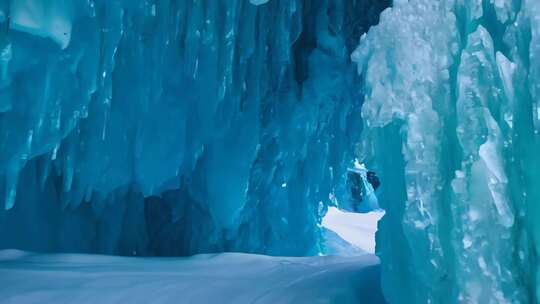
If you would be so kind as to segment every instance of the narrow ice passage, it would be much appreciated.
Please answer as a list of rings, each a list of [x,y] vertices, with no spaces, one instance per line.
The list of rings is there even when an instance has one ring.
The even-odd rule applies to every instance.
[[[282,275],[285,286],[262,280],[255,294],[245,293],[247,302],[267,293],[266,287],[282,290],[277,295],[296,296],[283,289],[291,284],[302,294],[309,289],[322,297],[341,297],[320,287],[341,269],[338,290],[347,299],[358,299],[364,260],[375,261],[375,257],[316,257],[325,254],[357,255],[373,251],[380,259],[380,277],[372,289],[383,293],[388,303],[540,303],[540,0],[0,0],[0,3],[0,248],[37,252],[5,259],[0,265],[0,293],[15,299],[40,295],[38,284],[69,284],[69,280],[53,280],[74,276],[73,291],[80,292],[86,281],[107,290],[105,282],[115,286],[115,273],[125,278],[157,268],[167,269],[165,262],[150,257],[173,257],[179,276],[194,263],[203,268],[215,265],[212,279],[225,274],[222,292],[234,286],[234,271],[246,275],[235,288],[244,288],[259,265],[262,271]],[[356,159],[378,174],[384,188],[375,200],[385,211],[375,234],[373,224],[381,214],[345,214],[335,208],[361,213],[373,208],[369,191],[360,199]],[[138,293],[152,284],[132,278]],[[203,257],[199,254],[241,252],[258,255],[226,254]],[[158,278],[167,287],[169,272]],[[314,273],[322,274],[321,281],[310,281]],[[195,288],[184,280],[178,288]],[[55,285],[61,297],[71,295]],[[41,275],[35,286],[28,277]],[[75,268],[80,261],[89,274]],[[291,256],[311,258],[272,258],[268,256]],[[102,275],[109,276],[103,283],[94,279]]]
[[[16,233],[0,233],[0,247],[42,252],[83,252],[124,255],[179,256],[213,252],[235,251],[294,256],[317,255],[322,251],[321,220],[331,202],[330,195],[340,197],[346,194],[346,172],[355,156],[362,128],[360,80],[350,56],[358,44],[360,35],[378,21],[379,14],[390,1],[304,0],[255,1],[241,0],[223,1],[83,0],[11,0],[0,3],[0,57],[0,202],[0,230]]]
[[[240,303],[381,303],[378,258],[356,248],[337,232],[332,235],[332,245],[325,242],[330,232],[320,225],[328,209],[335,205],[335,199],[348,200],[347,171],[353,164],[362,128],[360,78],[351,57],[361,35],[378,22],[379,15],[392,1],[304,0],[9,0],[0,2],[0,251],[0,297],[0,303],[70,302],[85,303],[151,302]],[[345,252],[361,256],[318,256]],[[254,255],[222,252],[246,252]]]

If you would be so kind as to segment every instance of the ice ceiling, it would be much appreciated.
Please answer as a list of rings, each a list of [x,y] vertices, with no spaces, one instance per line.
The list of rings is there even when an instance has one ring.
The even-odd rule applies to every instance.
[[[378,172],[385,188],[379,199],[386,211],[376,245],[382,261],[384,294],[391,303],[499,303],[536,302],[538,297],[540,229],[538,225],[540,192],[540,4],[537,0],[399,0],[381,14],[390,2],[350,0],[104,1],[17,0],[0,4],[0,190],[5,208],[0,213],[0,232],[0,246],[45,251],[77,251],[121,254],[174,255],[233,250],[271,254],[306,255],[320,252],[320,220],[332,198],[344,197],[346,169],[357,156]]]

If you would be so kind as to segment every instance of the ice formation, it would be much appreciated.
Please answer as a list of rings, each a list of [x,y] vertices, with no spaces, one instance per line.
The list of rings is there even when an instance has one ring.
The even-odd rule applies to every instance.
[[[243,0],[214,1],[92,0],[13,0],[0,3],[0,193],[4,207],[0,214],[0,231],[13,231],[0,234],[0,247],[44,251],[68,251],[147,255],[184,255],[203,252],[240,251],[294,255],[319,254],[320,222],[332,195],[342,192],[347,168],[351,164],[362,126],[360,111],[362,96],[355,67],[350,58],[360,35],[378,20],[379,13],[390,1],[298,0],[253,1]]]
[[[540,1],[532,0],[400,0],[378,18],[388,1],[306,0],[151,1],[89,0],[16,0],[0,2],[0,193],[5,210],[0,211],[0,247],[47,251],[72,251],[154,255],[174,255],[233,250],[274,254],[303,255],[320,253],[321,219],[328,206],[344,195],[346,171],[356,156],[377,172],[386,188],[377,199],[386,212],[380,223],[376,251],[382,260],[382,283],[386,298],[391,303],[522,303],[539,301],[540,269],[537,256],[540,251],[540,153]]]
[[[382,264],[383,287],[387,300],[392,303],[536,303],[540,296],[540,267],[537,256],[540,248],[539,210],[540,192],[540,2],[536,0],[440,0],[395,1],[394,7],[383,12],[379,24],[362,37],[359,47],[352,55],[362,77],[366,98],[362,110],[365,126],[361,151],[364,160],[377,171],[386,185],[392,185],[392,191],[382,192],[379,201],[387,213],[381,221],[377,244]]]

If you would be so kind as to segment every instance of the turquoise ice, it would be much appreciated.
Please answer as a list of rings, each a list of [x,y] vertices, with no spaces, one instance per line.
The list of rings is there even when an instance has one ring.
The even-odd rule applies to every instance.
[[[383,184],[376,199],[385,212],[377,233],[376,253],[381,257],[382,287],[388,303],[536,303],[540,297],[540,222],[540,1],[532,0],[393,0],[350,0],[13,0],[0,2],[0,206],[0,247],[35,251],[157,256],[233,251],[294,256],[317,255],[325,251],[322,220],[329,207],[347,207],[347,173],[358,161],[376,172]]]
[[[381,22],[365,35],[353,55],[363,81],[366,99],[362,109],[364,124],[362,158],[378,171],[385,183],[392,185],[392,191],[383,192],[379,200],[387,212],[381,223],[377,245],[383,268],[383,288],[388,301],[395,303],[530,303],[538,301],[540,270],[536,257],[540,244],[538,223],[540,194],[540,139],[539,135],[540,101],[540,2],[534,0],[448,1],[413,0],[396,2],[394,7],[381,13]]]
[[[350,56],[358,42],[358,35],[378,20],[378,14],[388,3],[333,1],[229,1],[19,0],[2,2],[0,9],[0,164],[0,231],[14,231],[0,234],[0,247],[44,251],[73,251],[133,255],[184,255],[209,252],[236,251],[293,255],[315,255],[322,251],[320,223],[333,194],[344,193],[346,171],[352,164],[362,125],[360,110],[362,101],[358,75]]]

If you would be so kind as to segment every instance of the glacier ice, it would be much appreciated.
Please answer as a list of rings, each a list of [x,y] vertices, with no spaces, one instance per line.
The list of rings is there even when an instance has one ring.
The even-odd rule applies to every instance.
[[[540,3],[536,0],[415,0],[383,1],[309,0],[227,1],[16,0],[0,2],[0,196],[5,209],[0,211],[0,232],[0,246],[43,251],[69,251],[143,255],[185,255],[204,252],[239,251],[294,255],[318,254],[321,249],[321,219],[329,206],[347,197],[346,174],[356,156],[377,172],[385,187],[377,199],[386,212],[378,227],[376,251],[382,262],[382,286],[390,303],[525,303],[538,301],[540,273],[537,254],[540,250],[539,206],[540,196]]]
[[[375,169],[387,185],[392,185],[392,190],[381,193],[379,200],[387,213],[380,223],[377,245],[382,264],[382,282],[386,299],[392,303],[533,303],[538,301],[540,272],[537,257],[540,244],[538,223],[540,194],[540,143],[538,118],[540,78],[540,2],[533,0],[474,0],[411,0],[395,2],[395,7],[382,12],[380,23],[363,36],[359,45],[352,55],[362,79],[366,97],[362,112],[365,127],[360,152],[362,160]]]
[[[204,252],[239,251],[294,255],[316,254],[320,253],[320,222],[330,201],[329,194],[343,194],[347,167],[351,165],[361,130],[359,77],[350,57],[362,33],[378,20],[378,14],[390,1],[300,0],[283,1],[211,0],[188,1],[120,0],[14,0],[0,2],[0,153],[0,197],[5,210],[0,210],[0,231],[14,231],[0,234],[0,248],[18,248],[27,250],[93,252],[132,255],[185,255]]]

